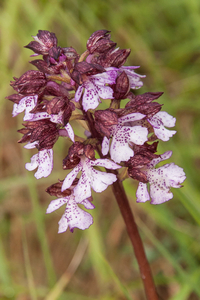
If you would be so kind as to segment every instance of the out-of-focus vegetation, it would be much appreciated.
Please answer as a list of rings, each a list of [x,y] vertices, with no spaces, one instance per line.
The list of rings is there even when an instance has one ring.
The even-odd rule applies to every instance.
[[[191,300],[200,299],[200,168],[200,17],[200,0],[185,1],[163,0],[159,1],[109,0],[94,1],[72,0],[0,0],[0,88],[1,92],[0,109],[0,270],[0,299],[34,300],[39,299],[53,300],[58,299],[76,300],[93,299],[109,300],[120,299],[145,299],[136,261],[115,200],[112,196],[110,187],[105,193],[95,195],[94,202],[96,208],[93,213],[95,224],[85,231],[76,229],[73,234],[68,231],[63,234],[57,234],[57,223],[62,214],[61,210],[51,215],[44,215],[48,204],[53,198],[45,193],[45,189],[59,178],[64,178],[65,173],[62,169],[62,159],[67,155],[67,146],[65,141],[60,141],[55,147],[55,163],[54,172],[46,179],[36,180],[31,172],[25,171],[24,164],[30,160],[31,153],[16,142],[21,136],[15,131],[21,127],[22,117],[12,118],[12,103],[3,97],[13,93],[9,83],[13,76],[20,77],[26,70],[34,68],[28,63],[32,52],[22,47],[32,40],[31,35],[36,35],[39,29],[52,31],[56,34],[60,46],[73,47],[81,54],[85,49],[86,41],[93,32],[100,29],[112,30],[112,40],[117,42],[119,47],[132,49],[127,65],[140,65],[139,73],[148,75],[144,80],[144,87],[136,93],[142,93],[148,91],[165,91],[160,100],[164,105],[163,109],[177,117],[176,134],[168,143],[160,142],[159,151],[173,150],[172,161],[184,168],[187,178],[182,189],[174,191],[174,199],[159,206],[153,206],[148,203],[136,205],[135,198],[136,184],[131,180],[124,183],[143,239],[147,255],[150,262],[161,300]]]

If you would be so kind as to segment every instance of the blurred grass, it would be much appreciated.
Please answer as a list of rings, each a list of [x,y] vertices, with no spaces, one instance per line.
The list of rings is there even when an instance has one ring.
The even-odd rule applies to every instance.
[[[0,88],[1,92],[0,111],[0,229],[0,299],[23,300],[43,299],[52,292],[59,282],[59,278],[65,273],[73,258],[81,238],[89,241],[88,250],[80,262],[77,270],[59,291],[59,296],[53,299],[101,299],[105,300],[120,299],[145,299],[136,261],[115,201],[112,197],[110,187],[106,192],[94,196],[95,210],[94,214],[95,224],[88,230],[84,232],[77,230],[73,233],[57,234],[57,224],[62,212],[60,211],[51,215],[44,215],[50,199],[44,192],[46,187],[65,176],[65,172],[61,170],[61,160],[67,153],[67,145],[65,141],[59,141],[55,148],[55,169],[52,175],[38,181],[23,167],[31,154],[16,143],[19,138],[16,130],[21,122],[21,117],[12,119],[12,103],[3,99],[12,92],[9,83],[13,76],[17,77],[30,68],[28,62],[32,53],[22,47],[32,40],[31,35],[36,35],[39,28],[55,32],[60,46],[72,46],[80,53],[85,50],[85,44],[91,33],[99,29],[107,29],[112,31],[112,40],[116,41],[121,48],[131,48],[132,52],[127,63],[131,65],[141,65],[140,73],[147,75],[142,89],[138,93],[149,91],[165,91],[160,101],[164,106],[164,110],[177,117],[176,134],[168,143],[160,143],[160,152],[173,149],[172,161],[184,168],[187,178],[182,189],[174,191],[174,199],[160,206],[153,206],[148,203],[142,204],[135,204],[136,183],[128,180],[125,184],[133,211],[139,226],[161,299],[182,300],[194,300],[200,298],[199,282],[200,278],[200,179],[200,103],[199,99],[200,89],[200,2],[196,0],[187,1],[183,0],[140,1],[124,0],[90,1],[76,0],[72,1],[56,0],[0,0]]]

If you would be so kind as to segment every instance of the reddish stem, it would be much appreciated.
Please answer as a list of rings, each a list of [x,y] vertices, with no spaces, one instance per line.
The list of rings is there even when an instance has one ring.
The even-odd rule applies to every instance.
[[[122,184],[118,179],[117,181],[113,183],[113,192],[117,201],[119,207],[125,223],[126,224],[126,228],[134,250],[137,261],[139,266],[141,277],[143,281],[144,286],[147,299],[150,300],[158,300],[158,297],[153,279],[149,263],[148,263],[141,238],[139,234],[138,229],[133,216],[127,197],[124,188]]]

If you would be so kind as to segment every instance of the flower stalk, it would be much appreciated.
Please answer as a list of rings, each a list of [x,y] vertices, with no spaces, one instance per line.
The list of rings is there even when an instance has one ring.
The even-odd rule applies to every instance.
[[[115,197],[126,226],[126,229],[133,247],[140,271],[140,275],[143,282],[144,287],[147,299],[150,300],[158,300],[158,297],[153,279],[149,263],[147,259],[142,241],[136,224],[124,189],[122,183],[118,180],[112,184],[112,189]]]

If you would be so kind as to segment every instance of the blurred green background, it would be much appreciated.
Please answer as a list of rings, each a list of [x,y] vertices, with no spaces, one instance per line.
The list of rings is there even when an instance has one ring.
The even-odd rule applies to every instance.
[[[0,113],[0,299],[34,300],[39,299],[53,300],[58,299],[101,299],[105,300],[124,299],[144,300],[145,298],[136,260],[115,200],[112,196],[110,187],[105,193],[95,195],[94,202],[96,208],[93,213],[95,224],[85,231],[75,229],[73,234],[68,232],[57,235],[58,222],[62,214],[61,210],[50,215],[44,215],[51,198],[44,190],[59,178],[64,178],[65,172],[61,170],[62,159],[66,156],[68,147],[65,141],[60,141],[55,147],[55,163],[54,172],[46,179],[36,180],[31,172],[25,171],[24,164],[30,160],[31,151],[26,150],[16,142],[21,136],[15,131],[21,127],[22,117],[12,118],[12,103],[3,97],[14,93],[8,84],[13,76],[20,77],[27,69],[34,69],[28,64],[32,51],[22,48],[32,40],[31,35],[36,35],[39,29],[52,31],[57,35],[59,46],[66,47],[72,46],[81,54],[85,49],[86,41],[93,32],[100,29],[111,30],[112,40],[116,41],[119,47],[133,49],[126,65],[140,65],[139,73],[148,75],[144,80],[144,86],[136,93],[165,91],[159,102],[164,104],[163,109],[177,118],[176,128],[177,134],[166,143],[160,142],[159,151],[173,150],[171,161],[184,168],[187,178],[182,189],[173,190],[174,199],[157,207],[148,203],[136,205],[135,194],[137,184],[129,179],[124,183],[144,244],[161,300],[193,300],[200,299],[200,163],[200,103],[199,99],[200,85],[200,0],[165,0],[155,1],[113,0],[89,1],[77,0],[0,0],[0,88],[1,92]]]

